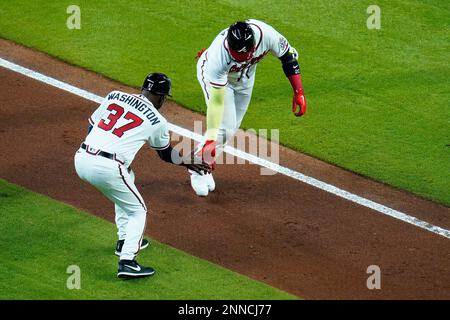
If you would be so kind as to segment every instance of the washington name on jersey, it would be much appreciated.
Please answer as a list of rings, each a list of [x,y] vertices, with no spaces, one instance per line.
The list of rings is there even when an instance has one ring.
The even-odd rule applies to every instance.
[[[139,111],[150,121],[152,125],[159,123],[160,121],[158,117],[143,100],[133,95],[127,94],[122,92],[114,91],[108,95],[107,100],[117,100],[126,104],[135,109]]]

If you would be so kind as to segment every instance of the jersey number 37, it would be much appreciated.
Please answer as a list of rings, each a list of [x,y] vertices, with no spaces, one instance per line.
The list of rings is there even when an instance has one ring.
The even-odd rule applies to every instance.
[[[124,132],[139,126],[143,123],[143,119],[132,113],[128,112],[122,117],[127,120],[131,120],[132,121],[118,128],[114,128],[117,122],[122,116],[124,113],[124,108],[116,104],[110,104],[107,109],[110,113],[106,120],[101,120],[98,125],[98,127],[106,131],[114,129],[111,133],[119,137],[123,136]]]

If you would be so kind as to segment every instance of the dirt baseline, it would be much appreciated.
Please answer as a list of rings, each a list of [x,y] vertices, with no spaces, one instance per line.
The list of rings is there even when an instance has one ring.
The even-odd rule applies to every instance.
[[[449,240],[400,221],[396,220],[279,174],[271,176],[262,176],[256,165],[219,165],[215,174],[218,189],[207,198],[197,198],[190,187],[188,175],[183,169],[162,162],[154,151],[144,147],[133,164],[138,186],[150,211],[146,234],[157,240],[302,297],[312,299],[450,299],[450,251]],[[7,150],[0,159],[0,177],[80,208],[114,222],[113,205],[90,186],[79,180],[73,167],[73,155],[86,135],[87,119],[96,107],[94,103],[0,67],[1,118],[6,120],[0,130],[2,150]],[[367,179],[282,147],[280,154],[282,164],[396,209],[405,211],[419,218],[446,228],[450,227],[450,209]],[[135,91],[91,72],[65,64],[40,53],[0,40],[0,56],[9,60],[101,95],[115,89]],[[172,104],[161,110],[170,121],[192,130],[193,120],[204,120],[202,116]],[[371,265],[379,265],[382,273],[382,290],[367,290],[367,269]]]

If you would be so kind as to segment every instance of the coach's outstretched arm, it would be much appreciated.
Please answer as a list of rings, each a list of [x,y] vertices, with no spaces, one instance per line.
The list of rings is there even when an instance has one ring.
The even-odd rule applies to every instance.
[[[191,154],[190,157],[182,159],[181,155],[169,145],[164,149],[160,150],[156,150],[160,158],[164,161],[169,163],[176,164],[183,166],[202,175],[204,173],[210,173],[211,169],[209,165],[203,161],[199,164],[200,160]]]
[[[306,100],[303,87],[302,85],[300,67],[297,58],[297,53],[295,49],[291,47],[284,55],[279,58],[282,63],[282,67],[285,74],[288,78],[294,91],[294,95],[292,105],[292,110],[295,116],[299,117],[305,114],[306,110]],[[299,111],[297,111],[297,106],[299,106]]]

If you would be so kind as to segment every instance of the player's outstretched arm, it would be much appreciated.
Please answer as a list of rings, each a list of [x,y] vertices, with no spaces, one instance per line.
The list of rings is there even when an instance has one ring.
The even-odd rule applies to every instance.
[[[218,133],[222,120],[224,112],[224,101],[225,89],[222,87],[212,87],[210,93],[210,98],[208,102],[207,111],[207,128],[206,135],[207,139],[204,145],[197,155],[205,162],[209,164],[213,170],[215,166],[215,158],[216,142]]]
[[[297,53],[295,49],[291,47],[284,55],[279,58],[282,63],[282,67],[285,74],[288,78],[294,91],[294,95],[292,105],[292,110],[296,117],[303,116],[306,112],[306,100],[303,87],[302,85],[300,67],[297,58]],[[299,110],[297,112],[297,106],[299,106]]]
[[[225,91],[224,87],[211,87],[210,94],[210,98],[208,102],[207,111],[207,130],[206,135],[208,140],[212,140],[216,141],[218,133],[219,128],[221,124],[224,112],[224,91]]]

